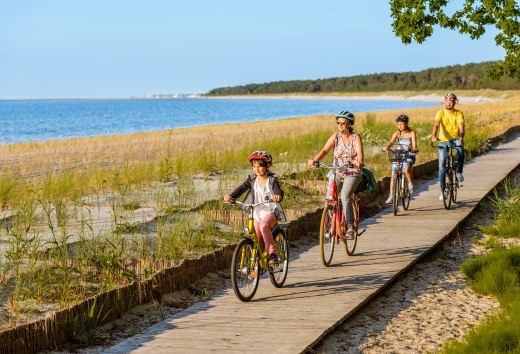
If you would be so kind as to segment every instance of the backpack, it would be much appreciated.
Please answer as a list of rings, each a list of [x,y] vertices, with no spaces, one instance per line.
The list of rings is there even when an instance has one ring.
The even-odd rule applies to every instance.
[[[353,193],[358,193],[368,191],[369,195],[375,192],[377,188],[377,183],[373,174],[371,171],[364,167],[362,169],[362,179],[361,181],[356,188],[355,192]]]

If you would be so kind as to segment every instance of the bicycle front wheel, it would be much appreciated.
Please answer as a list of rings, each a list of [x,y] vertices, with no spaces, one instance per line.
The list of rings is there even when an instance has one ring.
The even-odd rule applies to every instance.
[[[393,187],[393,211],[394,215],[397,215],[398,210],[398,206],[400,195],[400,178],[399,176],[396,172],[393,177],[393,184],[392,189]]]
[[[403,188],[401,192],[402,198],[402,203],[404,210],[408,210],[411,198],[408,186],[408,181],[406,177],[404,177],[403,180]]]
[[[233,254],[231,268],[231,276],[232,286],[236,296],[243,302],[247,302],[251,300],[257,291],[260,277],[259,266],[259,256],[258,252],[254,252],[255,248],[254,243],[251,239],[243,238],[238,243]]]
[[[275,229],[273,233],[273,238],[276,245],[279,258],[279,264],[269,271],[270,280],[273,285],[278,288],[282,287],[286,279],[288,270],[289,260],[289,248],[287,238],[284,231],[281,229]]]
[[[454,204],[455,203],[457,202],[458,183],[458,180],[456,176],[456,173],[453,169],[452,171],[451,176],[452,183],[451,198]]]
[[[320,255],[323,265],[327,267],[330,265],[333,256],[334,248],[334,235],[331,234],[333,222],[333,218],[335,207],[329,205],[325,205],[322,215],[320,227],[320,232],[319,236],[320,240]]]
[[[446,171],[444,179],[442,183],[442,194],[444,207],[449,210],[451,206],[451,197],[452,199],[451,192],[452,188],[451,188],[450,184],[450,179],[451,171],[449,170],[447,171]]]
[[[357,203],[353,201],[351,204],[353,209],[354,223],[354,235],[352,236],[348,236],[348,235],[343,239],[345,250],[348,256],[353,256],[356,248],[358,236],[359,216],[359,207]]]

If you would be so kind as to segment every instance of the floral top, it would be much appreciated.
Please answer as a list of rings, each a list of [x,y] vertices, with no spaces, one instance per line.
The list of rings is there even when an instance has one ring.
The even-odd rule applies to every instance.
[[[354,162],[356,160],[357,154],[356,146],[355,142],[358,135],[357,133],[351,133],[347,141],[342,138],[342,133],[338,132],[336,136],[334,151],[334,165],[340,165],[345,163],[348,161]],[[337,170],[336,173],[342,178],[349,176],[361,177],[361,170],[357,168],[348,168],[344,167],[344,168]]]

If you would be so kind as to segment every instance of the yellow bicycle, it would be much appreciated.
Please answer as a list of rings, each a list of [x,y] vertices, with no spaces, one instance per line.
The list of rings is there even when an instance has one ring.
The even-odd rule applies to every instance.
[[[229,204],[240,204],[247,212],[247,224],[244,235],[235,248],[232,259],[231,270],[231,276],[232,286],[236,296],[242,301],[247,302],[251,300],[256,293],[261,276],[266,272],[268,272],[271,283],[278,288],[282,287],[286,279],[288,270],[289,260],[289,249],[287,237],[284,230],[279,225],[275,225],[272,231],[274,242],[279,259],[278,265],[270,266],[268,262],[268,255],[263,240],[258,240],[254,226],[253,217],[253,213],[254,207],[263,204],[269,203],[269,201],[265,201],[253,204],[248,204],[235,200],[231,200]]]

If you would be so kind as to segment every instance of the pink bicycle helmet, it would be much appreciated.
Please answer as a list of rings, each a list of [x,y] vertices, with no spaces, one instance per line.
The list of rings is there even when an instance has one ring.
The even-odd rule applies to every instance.
[[[248,156],[248,161],[252,163],[253,160],[261,160],[266,162],[268,166],[271,166],[272,164],[272,157],[267,151],[261,150],[257,150],[250,154],[249,158]]]
[[[457,96],[453,93],[447,93],[444,97],[444,101],[452,101],[456,103],[458,102],[458,100]]]

